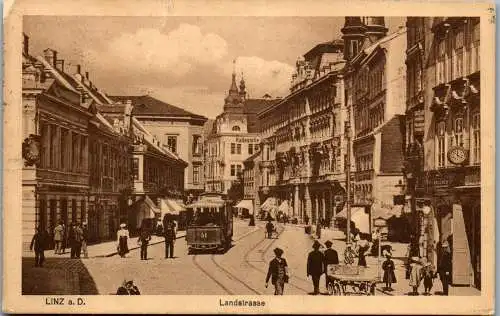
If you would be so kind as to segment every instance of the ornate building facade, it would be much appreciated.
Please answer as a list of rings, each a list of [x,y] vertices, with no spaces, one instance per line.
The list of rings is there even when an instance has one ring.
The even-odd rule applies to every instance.
[[[226,194],[232,183],[243,170],[243,162],[250,156],[259,151],[260,137],[259,131],[260,127],[260,123],[257,117],[257,113],[261,110],[273,104],[276,100],[269,98],[253,99],[247,98],[244,78],[241,79],[239,89],[236,83],[236,75],[233,70],[231,86],[225,99],[223,113],[217,116],[211,130],[206,139],[204,157],[205,155],[205,190],[221,192]]]
[[[314,223],[321,219],[331,220],[337,211],[341,210],[345,199],[345,191],[341,185],[345,181],[344,166],[345,145],[344,134],[344,123],[346,116],[344,100],[343,57],[343,42],[339,40],[320,44],[313,48],[297,61],[295,73],[292,77],[290,94],[272,106],[260,112],[258,116],[261,123],[262,147],[259,168],[261,172],[257,204],[267,209],[270,203],[275,203],[279,210],[302,222],[307,215]]]
[[[442,17],[433,18],[408,18],[408,43],[407,60],[408,66],[407,131],[407,184],[416,196],[420,235],[419,244],[420,255],[435,261],[439,255],[440,243],[447,241],[452,251],[452,284],[467,285],[481,288],[481,189],[480,80],[480,31],[479,18],[463,17],[446,18]]]
[[[355,225],[363,232],[371,233],[375,226],[381,226],[382,231],[387,233],[387,223],[377,224],[374,219],[385,220],[393,215],[400,216],[401,207],[394,207],[394,196],[399,193],[397,186],[403,179],[402,169],[403,165],[405,95],[406,73],[405,59],[406,43],[406,31],[403,27],[388,36],[383,17],[346,17],[342,31],[345,44],[345,56],[349,66],[345,71],[347,91],[347,105],[350,110],[353,125],[352,146],[353,159],[355,170],[352,186],[353,201],[351,213],[364,219]]]

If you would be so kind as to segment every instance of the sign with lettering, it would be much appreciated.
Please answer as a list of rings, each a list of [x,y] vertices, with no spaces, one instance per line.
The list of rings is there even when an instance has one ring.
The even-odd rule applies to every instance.
[[[258,143],[260,142],[260,138],[256,137],[237,137],[236,140],[236,142],[241,143]]]

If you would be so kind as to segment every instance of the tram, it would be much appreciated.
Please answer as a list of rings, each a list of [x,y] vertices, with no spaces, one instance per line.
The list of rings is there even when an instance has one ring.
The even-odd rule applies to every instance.
[[[201,250],[222,251],[226,251],[230,248],[233,234],[233,218],[230,206],[224,198],[224,195],[219,193],[202,193],[197,201],[187,206],[187,217],[186,240],[188,247],[190,253]]]

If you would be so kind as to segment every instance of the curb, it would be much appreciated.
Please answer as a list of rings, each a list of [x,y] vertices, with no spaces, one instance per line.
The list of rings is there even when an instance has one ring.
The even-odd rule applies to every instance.
[[[103,255],[93,256],[93,258],[104,258],[111,257],[118,254],[118,252],[116,251],[113,252],[106,255]],[[165,240],[161,240],[159,241],[153,242],[148,245],[154,245],[165,242],[163,241]],[[139,246],[129,247],[129,251],[133,250],[138,249],[141,247]],[[177,236],[176,239],[184,238],[186,236],[185,234],[183,235]]]

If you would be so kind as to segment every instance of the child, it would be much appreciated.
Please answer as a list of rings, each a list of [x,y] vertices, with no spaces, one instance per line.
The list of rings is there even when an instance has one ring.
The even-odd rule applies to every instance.
[[[392,283],[396,283],[397,281],[396,282],[395,272],[394,274],[395,267],[394,263],[391,259],[391,255],[386,255],[386,259],[383,263],[382,268],[384,270],[383,281],[386,285],[385,290],[390,291],[392,291]]]
[[[434,270],[430,262],[426,262],[422,270],[423,279],[424,287],[424,295],[428,295],[432,294],[430,292],[433,286]]]
[[[409,284],[412,288],[413,290],[411,294],[414,295],[419,295],[418,290],[418,288],[420,284],[421,278],[421,274],[422,266],[421,266],[419,261],[419,257],[412,257],[411,260],[412,261],[410,265],[410,279]]]

